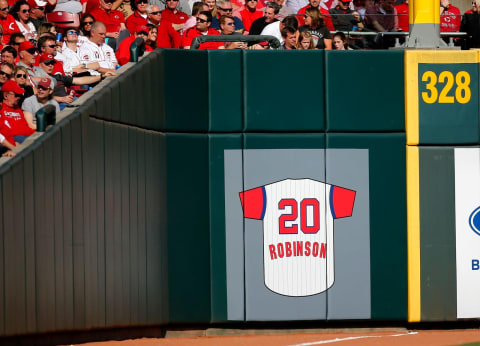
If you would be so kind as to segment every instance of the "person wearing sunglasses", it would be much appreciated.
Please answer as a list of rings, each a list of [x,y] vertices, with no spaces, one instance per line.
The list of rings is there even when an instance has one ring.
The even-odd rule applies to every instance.
[[[7,125],[10,130],[10,135],[14,138],[14,142],[21,143],[29,136],[35,132],[28,124],[20,107],[20,100],[25,90],[19,86],[17,82],[13,80],[8,80],[1,88],[3,95],[3,103],[0,112],[0,127]]]
[[[220,34],[223,35],[228,35],[239,36],[241,37],[242,35],[238,33],[235,33],[234,21],[232,17],[224,15],[220,17],[220,27],[221,29]],[[225,42],[224,45],[225,45],[225,49],[244,49],[249,48],[247,44],[243,42]]]
[[[24,98],[34,95],[34,90],[29,77],[28,72],[26,68],[22,66],[18,66],[14,68],[12,79],[16,81],[19,85],[19,86],[25,90],[23,97]]]
[[[8,4],[7,0],[0,0],[0,24],[3,29],[3,34],[2,43],[7,44],[10,40],[11,35],[14,33],[20,33],[18,26],[14,17],[8,13]]]
[[[220,31],[220,28],[219,19],[222,15],[231,16],[232,16],[233,10],[233,6],[230,0],[221,0],[217,1],[217,9],[218,11],[217,16],[213,17],[211,27]],[[233,19],[234,19],[235,27],[235,32],[239,33],[243,33],[244,29],[244,25],[241,19],[237,17],[234,16]]]
[[[40,57],[44,54],[49,54],[53,56],[60,61],[64,59],[61,53],[57,50],[58,48],[55,36],[51,33],[46,33],[41,37],[40,37],[37,44],[37,48],[38,54],[36,57],[35,66],[39,66],[40,61]],[[54,74],[59,73],[63,75],[66,74],[61,64],[56,64],[53,72]]]
[[[181,11],[177,8],[179,4],[179,0],[166,0],[166,8],[161,12],[162,22],[171,23],[176,31],[182,31],[184,27],[185,22],[187,21],[189,16],[184,12]]]
[[[0,66],[0,86],[4,84],[5,82],[11,78],[14,68],[14,66],[8,63],[2,63]]]
[[[149,5],[146,10],[148,17],[148,23],[153,25],[158,26],[160,25],[161,17],[161,11],[158,5]]]
[[[113,10],[112,7],[114,0],[100,0],[100,7],[92,11],[92,15],[99,21],[105,24],[107,32],[105,37],[116,39],[118,38],[121,31],[126,29],[125,20],[124,16],[122,12],[117,10]]]
[[[159,26],[157,28],[156,44],[156,48],[180,48],[182,40],[180,33],[174,29],[174,24],[167,22],[162,19]],[[152,6],[155,7],[157,6]]]
[[[182,47],[185,49],[190,49],[191,44],[194,38],[201,35],[219,35],[219,32],[215,29],[211,28],[212,14],[208,11],[202,11],[198,16],[196,26],[185,31],[185,32],[182,38]],[[199,49],[225,49],[223,42],[205,42],[200,45]]]
[[[127,18],[126,22],[126,26],[130,33],[135,33],[136,28],[140,26],[148,24],[148,15],[146,11],[148,4],[148,0],[131,0],[131,6],[134,11],[134,13]]]
[[[150,24],[147,26],[141,26],[137,27],[136,32],[132,35],[124,39],[119,46],[118,50],[116,52],[116,56],[119,64],[124,65],[130,61],[130,46],[138,37],[142,37],[145,43],[145,47],[146,47],[145,51],[153,51],[152,47],[146,43],[149,36],[150,31],[155,30],[154,38],[155,42],[157,38],[157,29],[154,25]]]
[[[208,6],[204,3],[200,1],[198,1],[193,4],[192,11],[192,16],[185,22],[182,33],[186,31],[188,29],[195,26],[196,24],[196,19],[201,11],[209,11]]]
[[[34,25],[37,31],[39,31],[39,28],[41,24],[45,22],[45,11],[47,3],[46,1],[38,0],[28,0],[28,3],[30,7],[30,19],[31,21]]]
[[[25,119],[27,123],[31,128],[36,130],[36,122],[35,115],[38,110],[45,106],[49,104],[54,106],[57,114],[60,112],[60,108],[58,102],[53,99],[54,85],[54,81],[49,77],[44,77],[38,82],[37,87],[37,94],[30,96],[25,99],[21,105],[22,111],[23,109]]]
[[[78,54],[79,50],[78,46],[79,37],[79,33],[78,28],[70,27],[65,30],[64,42],[62,48],[62,54],[54,58],[62,62],[64,71],[68,75],[84,73],[88,73],[88,70],[96,70],[100,67],[98,63],[91,63],[86,66],[80,62],[80,58]]]
[[[16,2],[14,6],[10,9],[10,13],[15,19],[17,25],[21,32],[27,40],[37,40],[37,32],[35,27],[32,21],[30,21],[30,7],[27,1],[21,0]]]
[[[19,46],[18,51],[19,57],[19,61],[16,66],[22,66],[26,68],[28,72],[29,76],[33,78],[35,76],[35,72],[33,68],[34,64],[35,64],[36,54],[36,49],[34,45],[29,41],[23,41]]]

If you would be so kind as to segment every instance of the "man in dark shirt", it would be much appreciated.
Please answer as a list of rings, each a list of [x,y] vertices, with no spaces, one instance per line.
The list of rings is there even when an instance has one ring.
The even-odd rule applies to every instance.
[[[253,22],[250,28],[249,35],[260,35],[262,31],[267,25],[277,21],[276,16],[279,13],[280,9],[279,5],[273,2],[267,2],[264,12],[264,16],[258,19]]]

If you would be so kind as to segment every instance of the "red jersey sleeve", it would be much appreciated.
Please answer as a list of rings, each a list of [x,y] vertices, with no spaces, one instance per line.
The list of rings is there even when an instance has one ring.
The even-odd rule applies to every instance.
[[[195,36],[195,27],[194,27],[187,30],[182,37],[181,43],[181,47],[187,47],[191,46],[191,43],[193,39]]]
[[[266,208],[266,194],[264,186],[256,188],[239,193],[240,199],[244,213],[244,217],[252,219],[263,220]]]
[[[346,189],[336,186],[332,186],[330,193],[330,206],[332,215],[334,219],[346,217],[350,217],[352,214],[356,192],[352,190]]]

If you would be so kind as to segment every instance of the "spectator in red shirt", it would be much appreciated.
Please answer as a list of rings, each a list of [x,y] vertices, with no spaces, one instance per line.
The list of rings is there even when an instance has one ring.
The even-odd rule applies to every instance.
[[[1,125],[5,125],[9,128],[11,137],[13,137],[16,142],[21,143],[29,136],[36,131],[29,127],[22,110],[20,107],[19,102],[24,91],[18,84],[18,83],[12,80],[8,80],[2,87],[1,90],[3,94],[3,104],[0,113]]]
[[[185,49],[190,49],[191,44],[194,38],[201,35],[219,35],[218,31],[210,27],[212,22],[212,14],[208,11],[202,11],[198,16],[196,26],[189,29],[185,32],[182,38],[182,47]],[[225,48],[222,42],[205,42],[200,45],[199,49],[223,49]]]
[[[5,44],[9,42],[10,38],[10,36],[14,33],[20,33],[20,29],[18,27],[14,18],[14,17],[9,14],[8,13],[8,4],[7,0],[0,0],[0,24],[3,28],[3,37],[2,42]]]
[[[151,51],[154,49],[147,45],[147,38],[149,38],[149,31],[155,30],[154,39],[155,41],[157,37],[156,33],[157,31],[156,27],[149,25],[154,29],[150,29],[146,26],[137,27],[136,32],[131,36],[124,39],[121,43],[116,53],[115,53],[119,64],[124,65],[130,61],[130,47],[137,37],[142,37],[146,44],[146,51]]]
[[[134,33],[137,26],[148,25],[148,19],[147,21],[148,16],[146,12],[148,5],[148,0],[131,0],[131,5],[134,13],[127,18],[126,22],[126,26],[130,33]]]
[[[95,19],[104,23],[106,27],[107,32],[105,37],[117,39],[121,30],[126,30],[125,19],[123,13],[117,10],[112,10],[112,6],[115,0],[100,0],[100,7],[90,13],[95,17]]]
[[[166,7],[161,13],[161,18],[162,22],[170,22],[173,26],[176,31],[180,31],[183,30],[184,24],[188,20],[189,16],[185,13],[177,9],[178,3],[179,5],[179,0],[166,0]]]
[[[449,0],[441,0],[440,3],[440,32],[457,32],[460,30],[461,20],[461,13],[459,9],[455,6],[451,5]]]
[[[242,21],[246,32],[249,32],[252,24],[255,20],[262,17],[263,16],[263,12],[259,10],[257,10],[257,6],[258,0],[246,0],[245,7],[244,9],[239,12],[240,18]]]
[[[167,22],[163,21],[163,17],[158,28],[156,47],[159,48],[180,48],[182,41],[182,39],[179,33],[173,28],[173,24],[167,21]]]
[[[395,6],[398,16],[398,28],[404,32],[409,32],[409,2],[410,1],[406,0],[404,2],[400,4]]]
[[[192,11],[192,15],[187,21],[184,25],[183,32],[192,27],[196,25],[196,19],[201,11],[208,11],[208,6],[204,3],[200,1],[198,1],[193,4]]]

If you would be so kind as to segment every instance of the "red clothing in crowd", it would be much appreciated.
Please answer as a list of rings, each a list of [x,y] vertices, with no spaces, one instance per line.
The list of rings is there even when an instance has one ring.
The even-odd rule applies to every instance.
[[[123,14],[121,11],[115,10],[107,11],[101,8],[92,11],[91,14],[95,19],[96,21],[100,21],[106,25],[106,30],[108,33],[115,32],[120,32],[121,28],[121,23],[125,23],[125,19]]]
[[[99,0],[81,0],[82,6],[85,2],[87,3],[86,8],[85,14],[86,13],[88,14],[95,10],[99,8],[100,6]],[[96,20],[96,17],[95,18]]]
[[[15,140],[12,135],[11,130],[8,126],[7,123],[4,122],[4,117],[3,119],[0,115],[0,134],[4,136],[5,138],[10,144],[15,145]],[[4,144],[5,143],[0,143],[0,144]]]
[[[335,29],[332,20],[331,21],[331,16],[328,10],[324,9],[323,7],[319,7],[319,10],[322,15],[323,13],[324,19],[324,25],[331,31],[335,31]],[[310,4],[299,10],[296,17],[298,21],[298,25],[299,27],[305,25],[305,21],[304,17],[306,9],[310,7],[311,7]]]
[[[192,28],[187,29],[182,38],[182,47],[189,47],[195,37],[202,35],[202,31],[201,33],[196,27],[192,27]],[[222,42],[205,42],[200,45],[199,49],[217,49],[220,47],[224,45],[224,43]],[[219,35],[219,33],[216,29],[210,28],[209,27],[207,34],[208,35]]]
[[[63,68],[63,64],[62,62],[57,60],[54,66],[52,73],[53,75],[58,74],[65,75],[64,69]],[[40,66],[40,58],[41,54],[37,54],[35,58],[35,61],[34,66]]]
[[[440,32],[459,32],[460,28],[462,16],[460,10],[456,7],[450,4],[443,12],[440,18]]]
[[[182,43],[182,38],[178,32],[172,27],[171,23],[167,22],[163,22],[163,19],[160,24],[157,28],[158,29],[157,42],[157,48],[179,48]]]
[[[263,17],[263,11],[255,10],[257,11],[252,12],[246,8],[245,8],[239,12],[239,14],[244,25],[244,27],[246,31],[250,31],[250,28],[253,22],[254,21],[259,18]]]
[[[115,54],[120,65],[124,65],[130,61],[130,48],[131,44],[135,41],[136,37],[133,35],[124,39],[120,44]],[[146,51],[149,52],[153,51],[153,50],[150,46],[146,45]]]
[[[147,25],[148,23],[147,18],[142,17],[138,11],[136,11],[126,19],[126,26],[130,33],[132,34],[136,32],[137,25],[138,26]]]
[[[409,15],[408,17],[409,11],[409,5],[404,3],[401,4],[396,6],[395,6],[398,16],[398,28],[402,30],[404,32],[409,32]]]
[[[185,13],[177,10],[173,11],[167,8],[165,8],[161,13],[161,22],[167,22],[175,24],[183,24],[188,20],[189,16]]]
[[[10,130],[10,135],[15,136],[20,135],[29,136],[36,131],[28,126],[27,122],[24,117],[23,110],[19,107],[15,108],[11,108],[4,103],[0,112],[0,117],[2,125],[6,125]],[[16,143],[13,140],[12,144]]]
[[[2,42],[6,44],[9,42],[11,34],[18,32],[20,32],[20,29],[19,29],[13,16],[9,15],[6,16],[8,17],[4,19],[0,19],[0,24],[3,28],[3,40]]]

